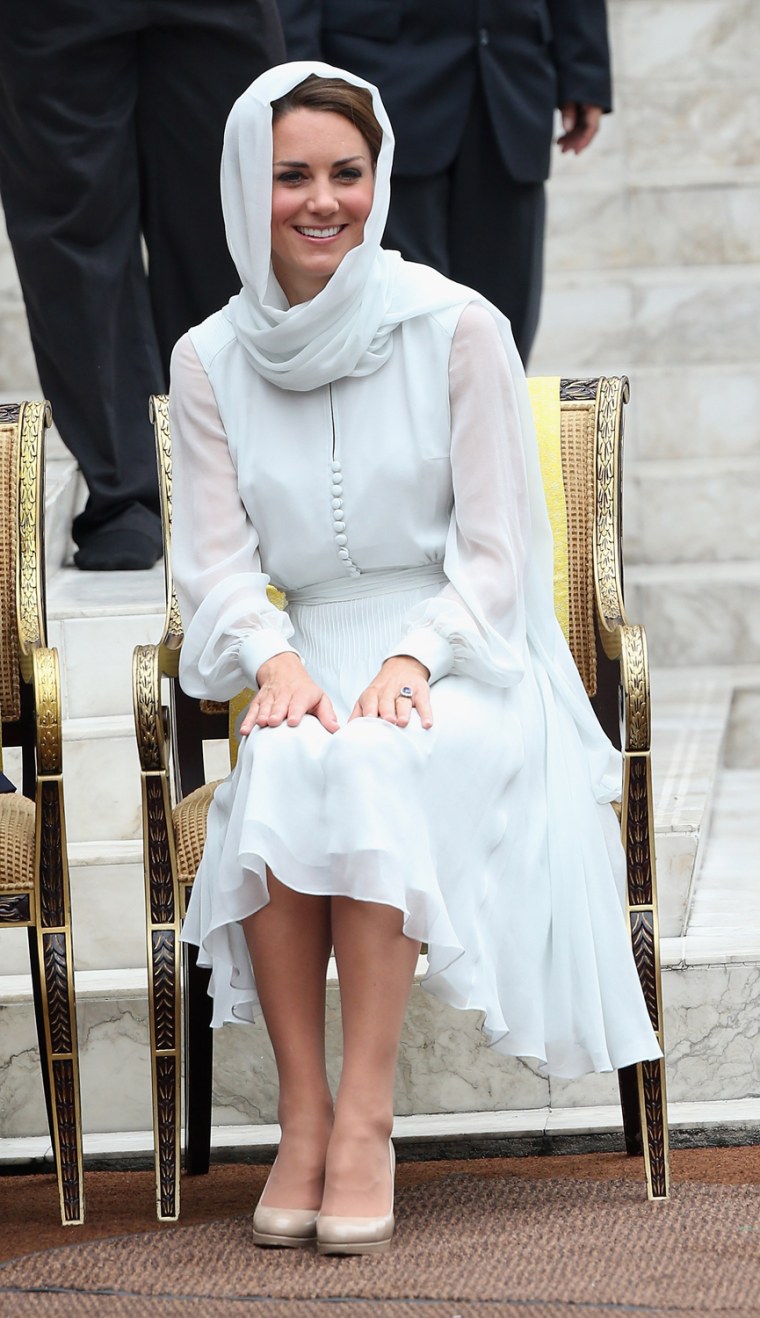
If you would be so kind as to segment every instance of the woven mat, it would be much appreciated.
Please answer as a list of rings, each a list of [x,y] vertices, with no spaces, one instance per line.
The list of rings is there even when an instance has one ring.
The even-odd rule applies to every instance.
[[[538,1177],[470,1172],[460,1164],[425,1181],[402,1185],[397,1196],[397,1234],[390,1254],[376,1258],[319,1259],[312,1251],[259,1250],[250,1243],[250,1213],[202,1224],[79,1243],[66,1231],[66,1244],[12,1261],[0,1269],[0,1313],[60,1315],[155,1315],[256,1313],[311,1318],[337,1303],[341,1313],[385,1317],[468,1318],[475,1314],[602,1314],[617,1310],[651,1314],[758,1314],[760,1303],[760,1194],[757,1184],[678,1183],[669,1204],[648,1204],[638,1178]]]

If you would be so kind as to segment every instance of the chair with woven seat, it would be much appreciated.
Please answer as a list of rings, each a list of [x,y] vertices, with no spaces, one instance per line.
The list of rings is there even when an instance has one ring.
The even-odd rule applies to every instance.
[[[662,1046],[663,1036],[652,807],[648,666],[645,631],[627,621],[623,597],[621,507],[623,410],[629,394],[626,378],[530,381],[544,480],[555,539],[555,606],[594,709],[606,734],[625,753],[621,827],[628,868],[628,918],[634,955],[652,1025]],[[164,635],[159,645],[137,647],[134,662],[135,715],[142,774],[158,1216],[170,1220],[178,1216],[180,1188],[180,1087],[185,1076],[186,1170],[196,1173],[209,1169],[212,1053],[207,973],[197,968],[194,948],[180,948],[180,926],[203,848],[207,812],[216,783],[204,783],[203,740],[229,738],[232,763],[238,746],[231,729],[251,693],[244,693],[227,707],[188,698],[177,681],[183,627],[171,577],[169,546],[171,527],[171,449],[167,398],[158,395],[150,401],[158,449],[164,523],[167,614]],[[664,1060],[630,1066],[618,1073],[627,1153],[643,1155],[649,1198],[664,1199],[669,1194],[668,1147]],[[184,966],[185,993],[184,1068],[180,1032],[180,960]],[[162,679],[168,679],[168,706],[162,702]]]
[[[0,793],[0,928],[25,926],[28,932],[37,1032],[48,1119],[58,1179],[62,1223],[79,1224],[84,1220],[84,1202],[80,1094],[62,772],[62,716],[58,652],[47,647],[44,581],[44,434],[51,421],[48,403],[0,404],[0,591],[3,597],[0,624],[0,705],[3,745],[21,748],[22,791]]]

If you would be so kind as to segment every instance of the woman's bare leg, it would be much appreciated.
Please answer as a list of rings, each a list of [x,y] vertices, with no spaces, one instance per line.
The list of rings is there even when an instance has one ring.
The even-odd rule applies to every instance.
[[[264,1018],[274,1052],[279,1078],[279,1120],[283,1131],[276,1164],[268,1182],[265,1201],[267,1207],[320,1208],[326,1150],[333,1123],[333,1106],[325,1067],[325,991],[327,966],[331,949],[330,898],[297,893],[268,873],[270,903],[243,922]]]
[[[388,1145],[393,1120],[393,1091],[397,1054],[404,1015],[421,945],[402,933],[402,913],[395,908],[340,897],[331,898],[332,932],[340,984],[344,1048],[342,1074],[335,1107],[335,1121],[328,1151],[322,1212],[332,1216],[380,1216],[388,1212],[390,1193]]]

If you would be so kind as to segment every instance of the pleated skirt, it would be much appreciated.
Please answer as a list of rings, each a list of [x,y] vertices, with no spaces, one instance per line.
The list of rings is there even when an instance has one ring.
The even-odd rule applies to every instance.
[[[445,1004],[479,1012],[488,1042],[501,1053],[534,1059],[542,1072],[569,1078],[660,1056],[635,969],[624,913],[625,865],[608,773],[593,781],[588,751],[570,710],[554,698],[548,676],[536,661],[515,687],[497,688],[459,674],[445,677],[432,686],[433,728],[424,730],[415,714],[405,730],[376,719],[347,720],[350,710],[398,639],[409,607],[441,589],[429,580],[359,598],[290,600],[288,608],[296,633],[292,641],[313,678],[330,694],[342,727],[331,735],[310,715],[297,727],[256,729],[242,741],[236,769],[218,788],[209,811],[207,839],[182,934],[199,948],[199,963],[210,968],[214,1025],[255,1019],[260,1011],[253,969],[240,922],[268,903],[267,869],[290,888],[312,895],[338,895],[394,907],[402,913],[404,932],[428,945],[428,969],[421,986]]]

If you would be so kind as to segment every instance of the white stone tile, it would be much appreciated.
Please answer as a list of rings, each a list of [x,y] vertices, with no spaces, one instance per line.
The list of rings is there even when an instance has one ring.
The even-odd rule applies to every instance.
[[[79,970],[104,970],[127,967],[134,968],[144,966],[146,961],[144,880],[142,864],[73,866],[70,873],[72,905],[72,935],[74,947],[75,967]]]
[[[148,571],[100,572],[81,572],[72,567],[60,570],[50,584],[47,603],[49,618],[71,619],[93,617],[101,619],[127,614],[163,613],[165,602],[164,574],[163,563],[158,563]]]
[[[731,166],[754,166],[760,155],[760,94],[756,81],[742,84],[740,91],[734,81],[697,81],[696,70],[691,78],[675,81],[641,78],[617,79],[618,110],[626,136],[626,158],[629,169],[636,171],[678,171],[687,160],[691,170]]]
[[[607,1133],[622,1130],[622,1112],[619,1104],[589,1106],[553,1107],[549,1114],[546,1126],[546,1134],[579,1134],[596,1132]]]
[[[662,937],[677,937],[685,932],[686,921],[696,864],[699,840],[698,831],[659,833],[656,837],[656,857],[658,902],[660,929]]]
[[[760,351],[760,283],[753,273],[757,268],[707,267],[662,279],[655,279],[653,275],[635,275],[633,282],[633,333],[631,337],[633,361],[654,365],[709,362],[734,364],[745,360],[755,369]]]
[[[74,720],[64,725],[64,789],[68,836],[72,841],[109,840],[114,838],[135,839],[141,837],[140,767],[131,719],[109,720]]]
[[[757,184],[738,181],[733,187],[688,185],[652,188],[630,187],[625,206],[628,241],[626,249],[627,261],[630,265],[659,266],[713,265],[760,261],[760,189]],[[590,263],[590,269],[603,263],[598,261]]]
[[[664,666],[715,665],[736,663],[756,663],[760,657],[760,611],[756,608],[760,585],[760,567],[744,563],[692,565],[644,566],[629,569],[626,590],[630,616],[643,623],[647,629],[650,657],[653,663]]]
[[[612,269],[630,264],[632,260],[628,193],[617,180],[605,178],[585,180],[582,187],[575,179],[573,185],[556,187],[550,191],[548,203],[545,259],[547,268],[553,271]]]
[[[552,1109],[605,1106],[614,1106],[619,1103],[619,1087],[616,1073],[588,1074],[572,1081],[551,1076],[549,1082],[550,1094],[550,1105]]]
[[[29,948],[27,931],[25,927],[0,929],[0,970],[3,976],[29,975]]]
[[[654,83],[671,82],[680,84],[689,77],[701,87],[722,81],[754,80],[760,51],[757,6],[750,0],[685,0],[675,4],[670,0],[639,0],[615,6],[612,30],[617,77],[649,80]]]
[[[734,694],[725,751],[725,762],[728,768],[760,770],[760,681],[757,689],[738,691]],[[741,802],[742,811],[750,811],[753,807],[749,796],[755,785],[747,789],[747,799]]]
[[[33,1009],[29,1003],[20,1005],[0,1005],[0,1136],[4,1138],[44,1134],[48,1131]]]
[[[760,458],[749,458],[664,461],[627,464],[625,485],[626,551],[630,562],[680,562],[760,559],[760,520],[756,515],[760,502]],[[630,529],[632,516],[637,535],[633,540]]]
[[[672,1101],[725,1100],[757,1096],[757,1080],[760,1057],[757,1004],[760,990],[760,963],[727,965],[715,964],[693,965],[681,970],[668,971],[664,978],[665,1016],[669,1095]]]
[[[79,1038],[83,1123],[86,1131],[139,1130],[151,1129],[152,1124],[150,1066],[147,1002],[130,998],[124,1002],[87,999],[78,1004]]]
[[[611,279],[593,284],[563,284],[557,279],[548,281],[544,296],[539,331],[531,358],[530,369],[533,374],[585,375],[591,372],[595,374],[618,374],[633,362],[633,289],[625,278]]]
[[[66,683],[68,696],[68,718],[120,715],[132,714],[132,663],[134,647],[139,644],[159,643],[162,633],[162,616],[152,612],[101,618],[77,618],[64,621]]]
[[[713,361],[694,366],[675,362],[671,364],[629,366],[631,400],[626,411],[626,460],[742,456],[760,456],[760,370],[756,364],[717,364]]]

